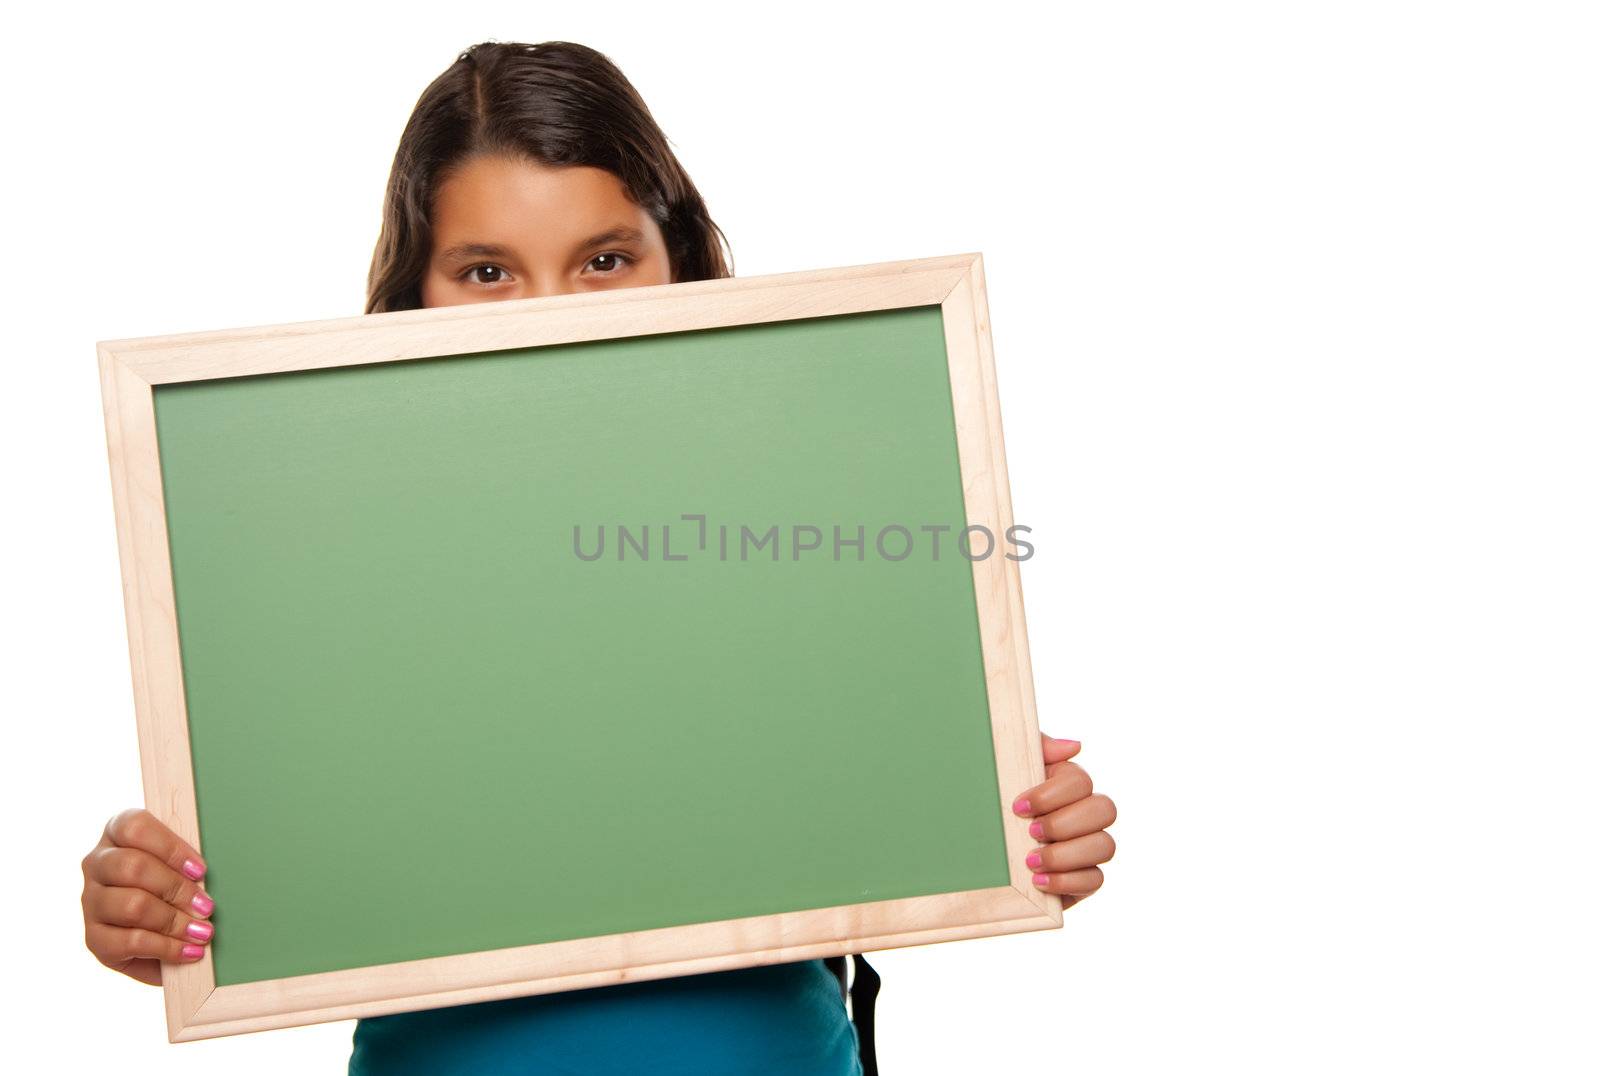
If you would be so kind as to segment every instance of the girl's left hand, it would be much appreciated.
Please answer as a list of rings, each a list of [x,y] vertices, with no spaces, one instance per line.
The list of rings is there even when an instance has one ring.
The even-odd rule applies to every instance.
[[[1033,882],[1039,890],[1062,895],[1064,908],[1097,891],[1104,882],[1100,865],[1112,859],[1116,844],[1106,830],[1116,819],[1116,806],[1105,794],[1094,793],[1090,775],[1071,759],[1082,749],[1078,741],[1055,739],[1041,734],[1047,780],[1023,792],[1013,804],[1013,812],[1033,819],[1028,832],[1044,846],[1029,852],[1025,863],[1034,871]]]

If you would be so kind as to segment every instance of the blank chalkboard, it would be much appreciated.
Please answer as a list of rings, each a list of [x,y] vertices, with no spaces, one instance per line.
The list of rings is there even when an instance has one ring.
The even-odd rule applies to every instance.
[[[986,314],[972,256],[805,274],[636,289],[595,303],[539,301],[103,345],[103,359],[148,386],[133,415],[113,369],[106,381],[114,458],[139,422],[154,457],[170,592],[186,788],[153,787],[146,756],[147,789],[204,851],[217,928],[191,1012],[179,994],[170,1031],[183,1038],[614,981],[1059,925],[1059,901],[1017,882],[1018,833],[1003,804],[1043,774],[1017,738],[1037,740],[1020,618],[991,377],[985,389]],[[903,295],[906,265],[954,281],[943,294]],[[172,731],[153,700],[141,712],[142,746]],[[947,334],[961,332],[974,377],[963,383]],[[987,479],[991,504],[971,506],[973,475]],[[950,291],[961,290],[972,318],[952,321]],[[770,317],[730,302],[757,293]],[[962,409],[994,425],[965,430]]]

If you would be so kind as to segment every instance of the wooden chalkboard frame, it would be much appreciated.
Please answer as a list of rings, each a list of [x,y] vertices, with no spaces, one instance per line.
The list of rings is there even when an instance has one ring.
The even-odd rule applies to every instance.
[[[199,830],[154,408],[154,386],[237,376],[318,369],[932,305],[942,312],[967,522],[1003,536],[1013,524],[981,253],[409,311],[331,320],[99,342],[98,350],[145,795],[149,810],[198,848]],[[318,1022],[897,947],[1060,927],[1062,899],[1034,888],[1022,859],[1035,842],[1005,796],[1044,780],[1018,564],[1006,556],[971,560],[1001,800],[993,804],[1004,830],[1012,881],[1005,886],[665,928],[223,986],[215,984],[210,952],[198,963],[163,966],[169,1038],[175,1042]]]

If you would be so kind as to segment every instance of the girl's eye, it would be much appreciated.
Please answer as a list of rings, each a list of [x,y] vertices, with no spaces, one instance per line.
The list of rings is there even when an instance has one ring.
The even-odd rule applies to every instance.
[[[599,268],[600,275],[610,275],[618,271],[625,265],[632,263],[632,259],[626,255],[616,252],[607,252],[595,256],[590,260],[589,265],[594,266],[598,263],[607,263],[607,267]]]
[[[488,285],[495,284],[504,281],[505,273],[501,267],[490,264],[484,264],[471,267],[466,273],[473,283]]]

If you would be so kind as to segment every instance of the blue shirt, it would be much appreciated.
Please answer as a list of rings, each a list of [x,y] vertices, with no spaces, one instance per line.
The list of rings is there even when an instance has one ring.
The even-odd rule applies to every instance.
[[[349,1076],[659,1076],[861,1076],[857,1033],[846,1012],[839,978],[819,959],[612,985],[363,1019],[355,1027]]]

